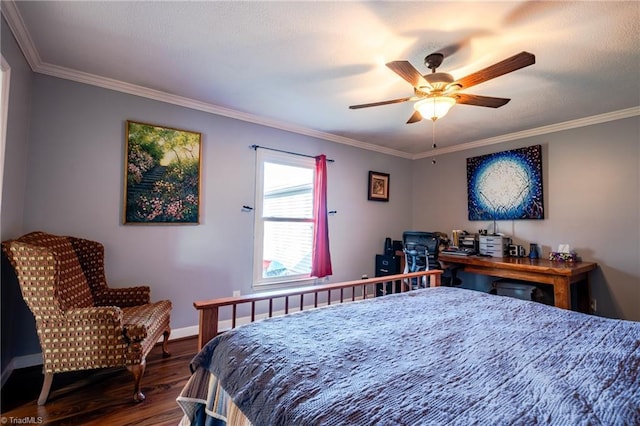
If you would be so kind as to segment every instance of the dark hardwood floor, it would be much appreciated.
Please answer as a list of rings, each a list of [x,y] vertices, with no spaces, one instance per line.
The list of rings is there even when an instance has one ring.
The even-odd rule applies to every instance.
[[[170,358],[163,358],[161,346],[157,345],[148,356],[146,370],[142,380],[142,391],[147,399],[138,405],[133,402],[133,376],[125,369],[109,369],[57,374],[54,378],[49,400],[45,406],[38,406],[36,402],[41,388],[43,377],[40,366],[22,369],[14,371],[1,390],[1,408],[2,424],[88,425],[177,425],[182,417],[182,411],[175,400],[190,376],[189,363],[197,351],[197,337],[169,341]]]

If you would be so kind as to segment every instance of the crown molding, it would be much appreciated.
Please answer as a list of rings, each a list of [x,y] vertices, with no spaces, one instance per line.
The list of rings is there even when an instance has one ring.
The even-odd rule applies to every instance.
[[[640,116],[640,106],[635,106],[630,108],[564,122],[554,124],[536,128],[480,140],[448,147],[438,148],[425,152],[413,155],[411,158],[413,160],[432,157],[491,145],[551,133],[613,121],[632,117],[636,116]]]
[[[442,155],[529,137],[601,123],[640,115],[640,106],[584,118],[508,134],[448,147],[439,148],[416,154],[409,153],[368,143],[362,141],[304,127],[243,112],[149,88],[79,71],[47,63],[43,63],[16,5],[14,0],[2,0],[1,11],[27,61],[34,72],[95,86],[179,106],[281,130],[393,156],[414,160]]]
[[[357,140],[292,124],[250,114],[208,103],[124,82],[47,63],[42,61],[14,0],[2,0],[2,6],[1,11],[9,26],[32,71],[42,74],[78,82],[163,102],[251,123],[338,143],[385,154],[410,159],[411,154],[389,148],[382,147]]]
[[[40,66],[41,60],[34,43],[19,12],[15,3],[13,0],[2,0],[0,10],[1,14],[3,15],[23,54],[32,71],[36,72]]]
[[[330,141],[359,148],[405,158],[410,159],[412,155],[404,152],[367,143],[357,140],[288,123],[259,116],[184,97],[153,89],[67,68],[45,63],[41,63],[39,67],[34,71],[42,74],[108,89],[141,97],[205,112],[272,128]]]
[[[41,63],[35,72],[95,86],[175,105],[281,130],[334,142],[380,153],[413,160],[442,155],[496,144],[581,127],[627,118],[640,115],[640,106],[633,107],[621,110],[559,123],[452,146],[440,148],[416,154],[412,154],[376,145],[345,137],[247,113],[145,87],[46,63]]]

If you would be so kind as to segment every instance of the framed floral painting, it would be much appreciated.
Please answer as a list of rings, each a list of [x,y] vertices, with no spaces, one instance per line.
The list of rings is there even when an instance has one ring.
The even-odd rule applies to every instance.
[[[199,224],[201,171],[201,133],[139,122],[126,121],[126,132],[123,224]]]

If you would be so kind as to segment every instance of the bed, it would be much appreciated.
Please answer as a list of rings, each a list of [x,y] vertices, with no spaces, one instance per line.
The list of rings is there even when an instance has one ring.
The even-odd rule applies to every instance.
[[[219,335],[208,342],[190,363],[192,376],[177,399],[185,414],[181,424],[326,425],[467,425],[475,424],[640,425],[640,323],[593,316],[532,302],[451,287],[434,287],[296,312],[240,326]]]

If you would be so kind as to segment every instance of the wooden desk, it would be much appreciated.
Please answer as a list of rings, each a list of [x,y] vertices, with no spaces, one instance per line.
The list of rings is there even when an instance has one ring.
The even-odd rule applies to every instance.
[[[457,266],[466,272],[505,278],[522,280],[553,285],[554,301],[555,306],[564,309],[571,309],[571,288],[573,283],[576,287],[579,311],[590,313],[590,293],[589,272],[597,268],[597,263],[591,262],[557,262],[544,259],[514,258],[510,257],[500,258],[492,258],[473,256],[465,256],[447,255],[442,253],[437,257],[444,267],[451,266]]]

